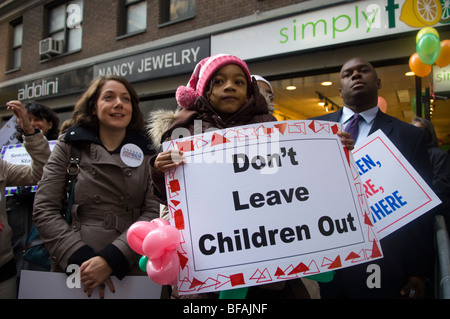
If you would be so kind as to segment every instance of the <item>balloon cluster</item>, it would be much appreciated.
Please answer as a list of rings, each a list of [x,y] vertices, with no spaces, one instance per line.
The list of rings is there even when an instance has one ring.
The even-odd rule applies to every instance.
[[[162,285],[174,285],[180,265],[180,261],[178,256],[177,249],[180,243],[180,236],[179,231],[166,220],[161,218],[157,218],[149,222],[147,221],[138,221],[131,225],[127,233],[127,240],[129,245],[134,251],[142,256],[139,262],[139,267],[146,272],[150,279],[156,283]]]
[[[450,40],[446,40],[440,41],[438,32],[433,27],[425,27],[418,32],[416,38],[416,52],[410,57],[409,62],[410,69],[419,77],[425,77],[430,73],[432,64],[436,64],[440,67],[446,67],[450,62]]]

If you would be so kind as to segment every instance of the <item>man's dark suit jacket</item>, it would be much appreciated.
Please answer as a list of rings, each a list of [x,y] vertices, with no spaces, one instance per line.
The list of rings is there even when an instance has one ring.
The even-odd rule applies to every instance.
[[[321,284],[321,293],[323,298],[400,298],[400,290],[406,283],[409,275],[414,275],[426,277],[432,280],[432,275],[434,262],[433,245],[433,227],[431,214],[426,213],[412,222],[381,240],[381,245],[384,258],[367,263],[338,270],[332,282],[325,284]],[[432,172],[425,139],[425,134],[421,129],[386,114],[379,110],[374,121],[369,135],[380,128],[409,162],[429,185],[431,185]],[[380,268],[381,280],[381,288],[369,288],[366,281],[371,274],[367,272],[367,266],[373,263],[378,264]],[[318,120],[338,122],[342,113],[342,109],[336,112],[313,118]]]

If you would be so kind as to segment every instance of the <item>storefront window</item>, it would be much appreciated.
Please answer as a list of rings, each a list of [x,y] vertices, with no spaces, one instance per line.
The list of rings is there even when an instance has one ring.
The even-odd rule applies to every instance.
[[[344,106],[339,90],[339,72],[326,73],[275,80],[270,81],[274,91],[274,114],[278,120],[285,120],[306,119],[322,115],[328,112],[333,112]],[[415,77],[406,75],[410,70],[408,64],[377,67],[376,69],[382,85],[379,91],[379,107],[388,114],[410,124],[416,115]],[[431,112],[426,116],[423,112],[423,117],[429,116],[434,124],[438,136],[442,144],[448,144],[450,140],[450,128],[448,124],[450,120],[450,102],[439,97],[447,94],[431,91]],[[422,91],[433,86],[429,78],[421,78]],[[325,82],[332,82],[325,86]]]
[[[310,76],[298,77],[272,81],[271,82],[274,92],[275,114],[279,120],[306,119],[325,114],[327,110],[332,111],[337,110],[338,107],[342,107],[342,100],[339,95],[339,80],[338,73],[329,73]],[[323,81],[328,81],[332,84],[328,86],[320,85]],[[324,105],[319,105],[319,102],[324,102]],[[322,95],[322,100],[318,97]],[[327,102],[325,104],[325,97]]]

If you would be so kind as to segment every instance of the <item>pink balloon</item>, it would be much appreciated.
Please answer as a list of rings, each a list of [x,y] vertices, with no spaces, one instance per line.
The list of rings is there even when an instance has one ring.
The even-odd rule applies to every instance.
[[[163,226],[166,225],[170,225],[170,222],[165,219],[161,218],[156,218],[152,220],[151,223],[157,225],[157,227]]]
[[[148,257],[146,268],[148,276],[156,283],[161,285],[176,284],[176,279],[180,265],[180,263],[176,248],[179,244],[181,238],[178,229],[173,226],[165,219],[157,218],[150,222],[142,221],[136,222],[128,228],[127,237],[128,243],[132,249],[141,255]]]
[[[176,250],[172,250],[167,252],[160,258],[153,260],[149,259],[147,263],[147,273],[150,279],[156,283],[162,285],[175,285],[178,272],[180,265],[179,257]]]
[[[141,255],[145,255],[142,247],[145,237],[153,230],[161,226],[170,225],[170,224],[167,220],[160,218],[156,218],[149,222],[147,221],[138,221],[131,225],[127,232],[127,241],[130,247],[136,252]]]
[[[145,255],[142,248],[143,241],[150,231],[156,228],[155,225],[150,222],[146,221],[138,221],[130,226],[127,232],[127,241],[130,247],[136,252],[141,255]]]
[[[142,247],[145,255],[150,259],[156,259],[161,257],[168,250],[174,250],[180,241],[180,235],[178,229],[171,225],[163,225],[151,231],[145,238],[143,242]]]

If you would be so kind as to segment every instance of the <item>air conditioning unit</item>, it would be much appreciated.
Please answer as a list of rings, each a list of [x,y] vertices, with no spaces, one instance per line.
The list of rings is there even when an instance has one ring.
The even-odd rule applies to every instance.
[[[44,39],[39,42],[39,53],[42,57],[42,55],[51,56],[58,55],[62,53],[63,46],[61,40],[56,40],[50,37],[45,39]]]

